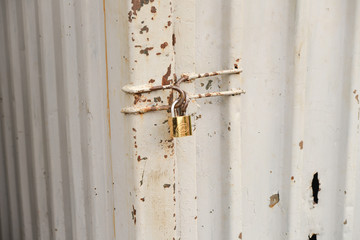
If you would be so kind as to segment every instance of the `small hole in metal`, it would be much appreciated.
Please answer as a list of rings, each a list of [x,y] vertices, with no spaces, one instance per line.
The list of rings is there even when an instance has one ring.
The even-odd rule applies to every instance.
[[[319,180],[318,177],[318,172],[316,172],[313,177],[312,183],[312,187],[313,195],[314,204],[318,204],[318,193],[320,190],[319,186],[320,186]]]

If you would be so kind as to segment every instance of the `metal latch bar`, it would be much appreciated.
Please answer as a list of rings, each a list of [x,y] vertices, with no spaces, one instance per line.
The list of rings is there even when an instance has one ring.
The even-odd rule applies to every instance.
[[[171,89],[173,85],[161,85],[153,86],[149,84],[142,85],[138,85],[134,86],[129,84],[130,85],[126,85],[121,89],[125,92],[131,94],[137,94],[150,92],[154,91],[167,89]],[[183,81],[189,81],[197,79],[202,78],[220,75],[238,74],[242,72],[242,70],[240,69],[232,69],[228,70],[225,70],[212,72],[204,73],[199,74],[195,73],[182,74],[181,77],[186,79]]]
[[[198,74],[196,73],[182,74],[180,79],[173,84],[165,85],[161,85],[153,86],[149,84],[133,86],[134,85],[126,85],[121,89],[125,92],[129,94],[138,94],[161,90],[170,89],[174,89],[175,86],[179,86],[182,82],[189,81],[201,78],[209,77],[214,76],[220,75],[239,74],[243,70],[235,68],[237,69],[224,70],[212,72]],[[149,112],[154,111],[169,110],[172,105],[157,105],[153,104],[153,105],[142,107],[132,106],[123,108],[120,112],[127,114],[140,114]],[[243,94],[246,92],[241,89],[231,89],[233,90],[215,92],[199,94],[193,94],[187,95],[188,99],[195,99],[211,97],[222,96],[233,96]]]
[[[156,105],[152,105],[150,106],[142,107],[138,107],[134,106],[128,107],[122,109],[121,112],[127,114],[141,114],[149,112],[156,111],[169,110],[171,106],[172,105],[162,105],[158,106]],[[244,94],[247,93],[243,90],[241,89],[235,89],[233,90],[225,91],[215,92],[200,94],[191,94],[189,95],[189,99],[195,99],[211,97],[222,96],[232,96]]]

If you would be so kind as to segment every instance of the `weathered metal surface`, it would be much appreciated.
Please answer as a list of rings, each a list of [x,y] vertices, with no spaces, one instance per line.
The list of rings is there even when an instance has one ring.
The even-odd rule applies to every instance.
[[[145,0],[63,1],[30,0],[26,1],[0,0],[0,101],[1,123],[0,150],[0,239],[246,239],[306,239],[347,240],[360,238],[360,134],[359,106],[360,78],[360,5],[357,0],[283,1],[192,0],[172,1]],[[243,96],[206,98],[193,95],[187,111],[193,118],[193,136],[180,139],[171,139],[167,121],[169,113],[161,111],[138,115],[124,115],[121,108],[134,105],[135,111],[144,111],[153,103],[165,111],[172,99],[171,91],[159,91],[132,96],[122,91],[123,86],[168,85],[180,78],[182,73],[209,72],[215,69],[230,69],[235,67],[244,71],[239,75],[211,76],[181,85],[187,92],[207,94],[223,92],[232,89],[247,90]]]

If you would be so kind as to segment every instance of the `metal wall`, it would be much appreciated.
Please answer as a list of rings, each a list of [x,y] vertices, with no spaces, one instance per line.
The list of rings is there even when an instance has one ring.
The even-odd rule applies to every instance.
[[[0,101],[1,123],[0,152],[0,239],[208,239],[228,239],[355,240],[360,238],[360,99],[360,2],[356,0],[301,0],[295,1],[223,0],[115,0],[93,1],[0,0]],[[165,110],[140,114],[123,114],[120,109],[130,106],[139,107],[168,104],[170,90],[136,95],[126,94],[121,90],[125,86],[168,84],[183,73],[199,73],[233,68],[235,63],[244,71],[239,75],[209,77],[182,84],[182,88],[193,94],[240,88],[247,92],[243,95],[192,100],[188,108],[193,120],[193,137],[171,139],[166,121],[169,114]]]

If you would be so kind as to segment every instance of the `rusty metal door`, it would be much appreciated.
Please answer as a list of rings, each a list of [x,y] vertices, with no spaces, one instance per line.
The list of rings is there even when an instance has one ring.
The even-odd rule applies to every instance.
[[[56,1],[34,0],[22,1],[0,0],[0,101],[1,123],[0,150],[0,239],[160,239],[179,240],[226,239],[355,240],[360,238],[360,138],[359,134],[360,118],[360,3],[356,0],[309,1],[207,0],[150,0]],[[180,86],[191,97],[186,113],[192,116],[192,137],[171,138],[167,121],[169,105],[175,96],[170,87],[155,91],[142,91],[159,85],[169,86],[184,76],[189,77]]]

